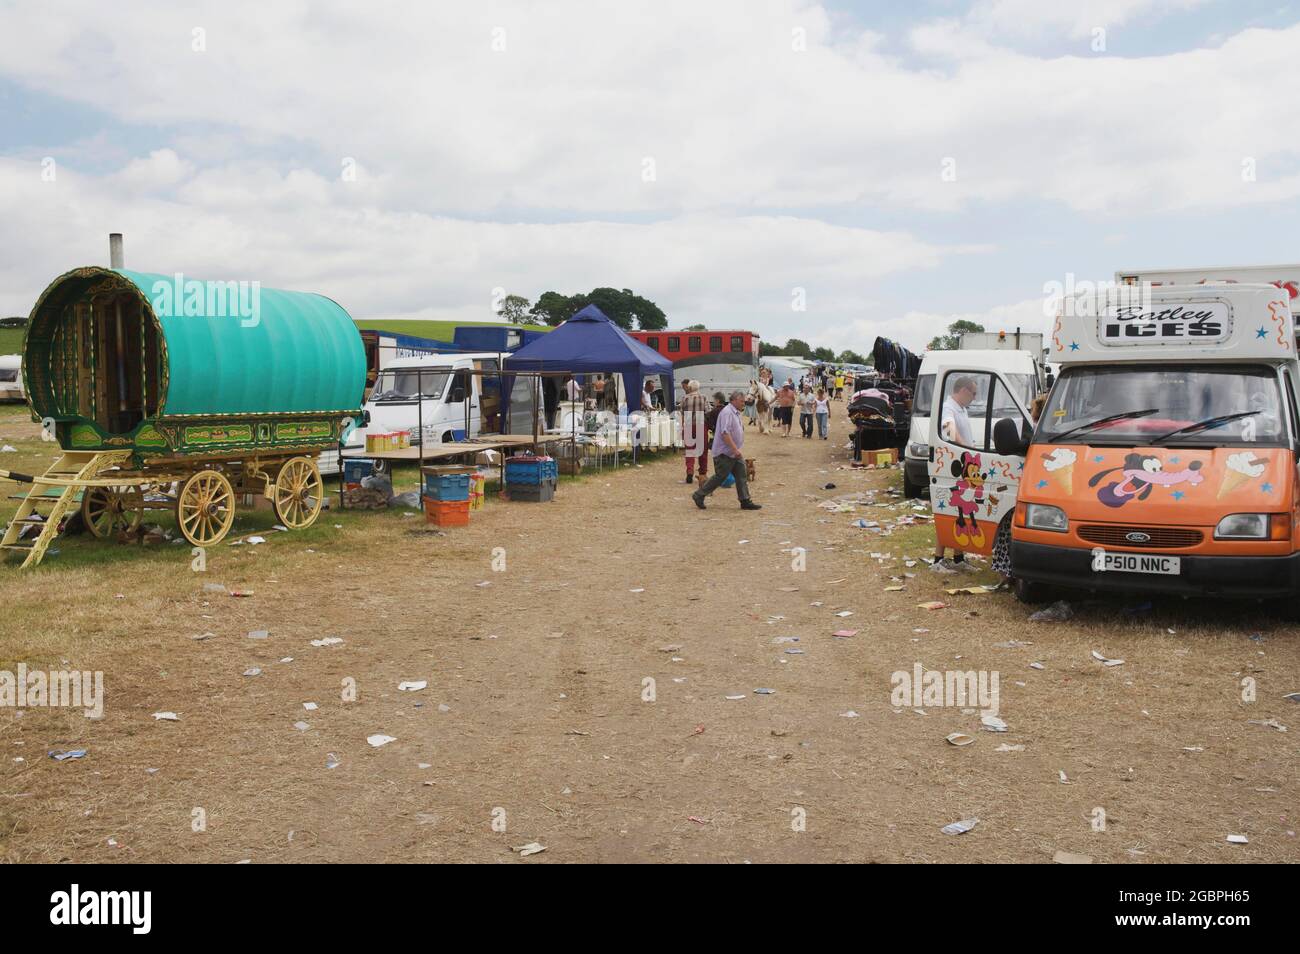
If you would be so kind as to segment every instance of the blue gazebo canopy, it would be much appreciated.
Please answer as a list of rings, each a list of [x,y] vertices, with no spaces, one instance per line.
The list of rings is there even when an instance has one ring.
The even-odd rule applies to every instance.
[[[665,405],[671,410],[673,401],[673,365],[671,361],[627,334],[594,305],[588,305],[555,329],[515,352],[504,361],[506,370],[583,373],[608,372],[622,374],[629,413],[638,410],[644,377],[656,375],[664,376]]]

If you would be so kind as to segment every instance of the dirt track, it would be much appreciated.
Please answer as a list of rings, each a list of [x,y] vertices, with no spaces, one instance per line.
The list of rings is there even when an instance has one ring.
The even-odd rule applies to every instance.
[[[886,538],[849,525],[860,516],[890,525],[904,509],[830,513],[816,503],[843,493],[897,485],[897,471],[850,472],[838,443],[748,436],[759,461],[758,513],[739,512],[732,491],[718,491],[705,514],[690,505],[677,458],[565,485],[553,505],[491,503],[470,527],[429,536],[418,519],[376,518],[308,551],[289,536],[215,555],[204,577],[177,568],[152,590],[132,582],[130,558],[78,574],[42,573],[34,583],[0,567],[0,594],[25,604],[59,591],[75,604],[52,659],[106,672],[108,708],[99,722],[61,710],[0,711],[0,857],[28,861],[513,861],[510,847],[538,841],[549,850],[526,861],[1047,861],[1060,849],[1105,862],[1299,861],[1300,707],[1281,697],[1300,688],[1300,635],[1249,607],[1098,601],[1067,623],[1035,624],[1007,594],[947,596],[942,588],[992,579],[936,579],[919,564],[901,592],[885,592],[907,556],[928,552],[928,531],[909,527]],[[977,712],[891,706],[891,672],[927,669],[999,670],[1005,735],[981,730]],[[202,592],[203,581],[254,587],[249,600]],[[944,836],[939,827],[969,816],[982,820],[968,835]],[[0,636],[5,661],[28,658],[21,638]],[[83,760],[56,763],[46,751],[88,748]],[[1258,702],[1242,703],[1240,680],[1257,680]],[[807,548],[807,572],[793,572],[791,547]],[[398,692],[400,680],[429,680],[424,692]],[[977,739],[961,749],[944,742],[956,730]],[[341,701],[344,679],[356,679],[358,701]],[[1126,663],[1106,668],[1089,656],[1094,649]],[[505,548],[506,571],[492,572],[493,548]],[[206,812],[207,831],[191,831],[194,809]],[[397,737],[379,749],[365,742],[374,732]],[[916,606],[937,597],[952,605],[934,612]],[[158,710],[178,712],[179,723],[154,722]],[[321,636],[342,636],[341,645],[310,647]],[[643,701],[645,677],[654,679],[655,702]],[[1106,831],[1093,831],[1096,808],[1105,810]],[[1249,846],[1225,844],[1227,834],[1247,834]],[[1290,732],[1248,723],[1277,718]],[[801,808],[807,830],[791,830]]]

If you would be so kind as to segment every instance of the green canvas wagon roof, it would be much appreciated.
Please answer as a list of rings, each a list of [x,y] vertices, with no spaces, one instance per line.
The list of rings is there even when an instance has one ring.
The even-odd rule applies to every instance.
[[[92,267],[77,269],[59,277],[45,290],[33,311],[25,351],[29,351],[61,311],[93,285],[110,278],[126,279],[143,298],[145,315],[155,320],[162,332],[165,369],[159,416],[351,412],[361,407],[366,371],[364,348],[354,321],[338,303],[318,294],[239,286],[236,282],[206,282],[174,276]]]

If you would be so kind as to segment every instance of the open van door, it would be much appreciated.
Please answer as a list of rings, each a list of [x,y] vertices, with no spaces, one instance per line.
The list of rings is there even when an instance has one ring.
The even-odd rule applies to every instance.
[[[989,370],[942,368],[936,380],[929,431],[931,504],[939,544],[970,553],[991,554],[1000,522],[1011,519],[1024,466],[1024,449],[1032,432],[1032,422],[1021,401],[1024,388],[1011,386],[1002,375]],[[1014,452],[999,454],[995,446],[994,430],[1002,433],[1004,450]],[[1005,444],[1012,427],[1019,439]]]
[[[475,382],[477,377],[464,368],[458,368],[453,372],[449,388],[446,393],[445,409],[440,416],[454,441],[464,440],[476,434],[479,409],[478,393]]]

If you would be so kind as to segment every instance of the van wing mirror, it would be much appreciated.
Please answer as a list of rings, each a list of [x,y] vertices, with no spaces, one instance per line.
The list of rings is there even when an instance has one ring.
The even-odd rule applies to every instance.
[[[451,394],[450,403],[462,403],[465,399],[465,391],[463,387],[457,387],[452,390]]]
[[[1028,441],[1022,435],[1015,421],[1009,418],[1003,418],[994,425],[993,434],[994,447],[998,454],[1004,456],[1024,456],[1028,448]]]

